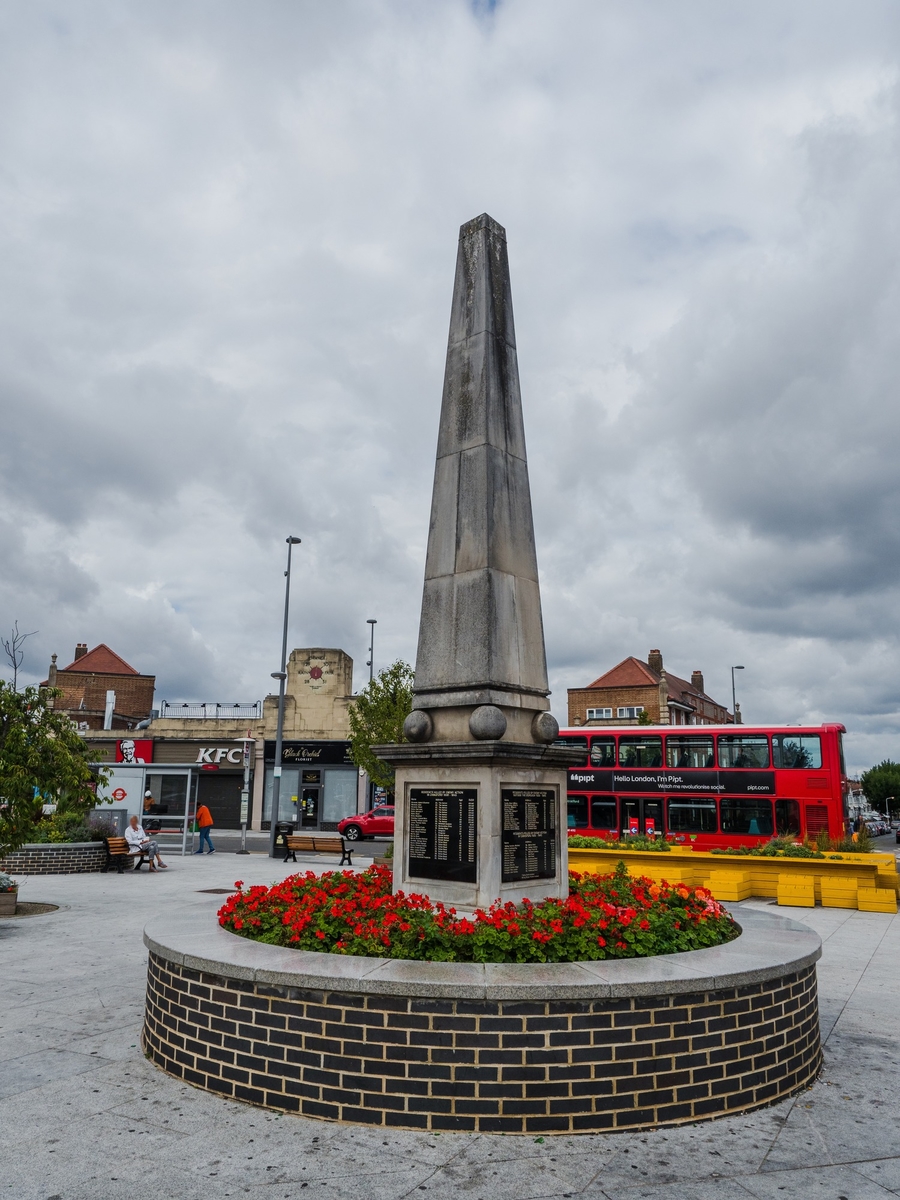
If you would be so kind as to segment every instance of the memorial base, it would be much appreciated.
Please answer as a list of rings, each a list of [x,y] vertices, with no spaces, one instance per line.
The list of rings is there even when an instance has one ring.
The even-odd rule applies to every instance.
[[[568,893],[565,767],[557,763],[567,761],[568,750],[503,742],[487,743],[434,743],[424,746],[379,747],[378,752],[396,768],[395,805],[394,889],[423,894],[466,912],[490,906],[495,900],[520,902],[524,897],[536,902],[550,897],[564,898]]]

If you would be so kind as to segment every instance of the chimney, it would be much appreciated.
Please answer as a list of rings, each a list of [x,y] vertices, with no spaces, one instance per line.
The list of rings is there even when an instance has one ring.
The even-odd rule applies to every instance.
[[[78,643],[75,648],[74,661],[76,661],[82,657],[87,653],[87,643]]]
[[[701,670],[693,670],[691,677],[691,686],[701,693],[705,692],[703,675]]]
[[[648,656],[648,665],[650,669],[661,675],[663,670],[663,659],[659,649],[651,649]]]

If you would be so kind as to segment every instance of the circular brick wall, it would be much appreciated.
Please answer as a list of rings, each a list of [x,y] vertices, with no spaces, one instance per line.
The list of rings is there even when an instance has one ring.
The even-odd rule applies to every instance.
[[[0,859],[0,870],[15,875],[64,874],[98,872],[103,869],[106,859],[105,845],[101,842],[83,843],[57,843],[24,845],[14,852]]]
[[[782,917],[742,914],[743,935],[728,946],[653,959],[546,966],[411,963],[310,954],[252,943],[219,929],[199,931],[200,919],[150,926],[144,936],[150,950],[143,1048],[170,1075],[233,1099],[317,1118],[413,1129],[547,1134],[650,1128],[759,1108],[799,1091],[815,1078],[821,1064],[815,964],[821,949],[817,934]]]

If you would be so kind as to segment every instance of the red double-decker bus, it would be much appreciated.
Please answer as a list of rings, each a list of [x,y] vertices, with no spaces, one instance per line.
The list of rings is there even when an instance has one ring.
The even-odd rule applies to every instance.
[[[824,831],[836,839],[846,835],[848,790],[842,743],[843,726],[835,723],[818,726],[655,726],[577,727],[560,730],[559,741],[583,752],[583,762],[568,771],[568,833],[612,837],[640,832],[710,848],[765,842],[776,834],[792,834],[801,839]]]

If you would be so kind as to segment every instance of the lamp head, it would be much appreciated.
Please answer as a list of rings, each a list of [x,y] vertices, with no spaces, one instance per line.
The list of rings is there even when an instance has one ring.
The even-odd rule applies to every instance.
[[[286,539],[286,543],[290,545],[294,545],[301,544],[301,539],[298,537],[290,536]]]
[[[740,670],[745,669],[743,665],[737,665],[732,668],[734,670]]]
[[[270,677],[281,681],[286,680],[287,676],[285,672],[273,672]]]
[[[368,622],[371,626],[377,623],[377,619],[367,619],[367,624]]]

